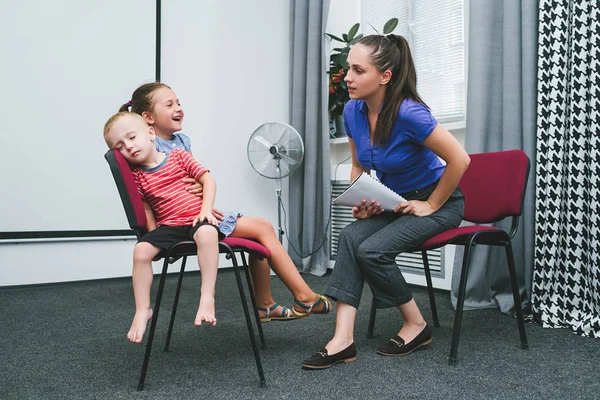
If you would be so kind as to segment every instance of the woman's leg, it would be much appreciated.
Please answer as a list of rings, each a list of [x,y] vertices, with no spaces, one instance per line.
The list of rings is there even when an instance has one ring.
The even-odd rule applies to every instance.
[[[197,314],[195,320],[195,325],[200,326],[204,322],[211,324],[215,326],[216,324],[214,298],[219,256],[218,233],[214,226],[206,225],[202,225],[194,234],[193,238],[197,245],[197,255],[201,276],[200,302]]]
[[[336,318],[336,326],[334,336],[327,344],[325,347],[330,355],[333,355],[345,349],[354,342],[353,336],[354,330],[354,325],[356,317],[357,309],[354,307],[341,301],[337,301]]]
[[[270,250],[271,256],[268,261],[255,259],[251,265],[251,269],[257,303],[260,307],[264,307],[275,304],[271,296],[270,285],[270,274],[269,267],[273,270],[291,292],[296,300],[309,305],[314,303],[319,299],[318,294],[314,293],[302,278],[288,254],[278,239],[271,223],[267,219],[243,216],[237,219],[236,227],[230,236],[254,239]],[[320,311],[325,304],[319,304],[314,311]],[[296,305],[293,306],[300,312],[306,311]]]
[[[443,231],[459,225],[462,217],[462,203],[458,204],[451,204],[426,217],[418,217],[411,215],[401,216],[391,223],[368,238],[359,245],[356,255],[359,263],[363,268],[365,277],[373,292],[377,308],[397,307],[404,318],[404,323],[398,334],[407,344],[422,331],[426,323],[414,300],[400,269],[396,265],[395,258],[400,253],[413,250],[420,244],[432,236]]]
[[[147,322],[152,318],[152,310],[150,304],[150,295],[153,277],[152,260],[161,250],[147,242],[140,242],[135,245],[133,256],[132,280],[136,311],[129,331],[126,337],[132,342],[137,343],[141,342],[146,328]]]

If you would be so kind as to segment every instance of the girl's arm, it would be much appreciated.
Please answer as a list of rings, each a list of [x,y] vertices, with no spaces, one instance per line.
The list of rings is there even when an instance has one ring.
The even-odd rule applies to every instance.
[[[408,213],[419,216],[424,216],[432,214],[442,207],[457,186],[465,171],[470,163],[470,159],[465,150],[451,133],[439,123],[429,136],[423,141],[423,145],[432,151],[446,162],[446,167],[435,190],[431,194],[427,201],[410,201],[406,203],[402,203],[405,207],[397,207],[396,212],[401,208],[404,215]]]
[[[143,204],[146,217],[147,223],[146,227],[148,232],[152,231],[152,230],[156,229],[156,222],[155,217],[153,211],[148,203],[144,200],[142,200],[142,204]]]
[[[218,225],[218,221],[213,214],[213,208],[214,202],[216,195],[216,182],[208,172],[204,172],[202,175],[196,178],[203,186],[203,198],[202,207],[200,212],[198,216],[193,221],[192,225],[196,225],[197,222],[201,222],[205,221],[205,220],[214,225]]]

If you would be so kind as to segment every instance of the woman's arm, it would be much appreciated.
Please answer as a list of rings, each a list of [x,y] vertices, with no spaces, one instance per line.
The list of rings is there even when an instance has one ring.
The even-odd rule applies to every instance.
[[[352,138],[348,137],[348,141],[350,146],[352,166],[351,171],[351,181],[353,181],[363,172],[370,173],[370,170],[362,167],[358,160],[356,152],[356,147],[354,142]]]
[[[428,201],[431,205],[437,211],[447,200],[460,181],[470,162],[470,158],[465,150],[451,133],[441,125],[439,124],[422,144],[432,151],[446,162],[446,168],[440,179],[439,184],[429,197]]]
[[[150,206],[146,201],[142,200],[147,222],[146,227],[148,232],[152,231],[152,230],[156,229],[156,222],[155,217],[153,211]]]
[[[364,199],[361,204],[353,207],[352,210],[354,218],[359,219],[364,219],[381,213],[385,210],[379,208],[379,204],[377,204],[373,201],[367,205]],[[352,159],[351,177],[351,181],[354,181],[358,176],[364,172],[370,173],[370,170],[365,168],[359,163],[356,152],[356,147],[354,142],[349,136],[348,141],[349,141]]]
[[[439,123],[429,136],[424,140],[423,145],[432,151],[446,162],[446,167],[435,190],[431,194],[427,201],[418,201],[414,200],[406,203],[401,203],[404,207],[399,206],[396,211],[401,210],[405,214],[409,213],[418,216],[426,216],[432,214],[442,207],[458,184],[471,160],[465,150],[450,132]]]

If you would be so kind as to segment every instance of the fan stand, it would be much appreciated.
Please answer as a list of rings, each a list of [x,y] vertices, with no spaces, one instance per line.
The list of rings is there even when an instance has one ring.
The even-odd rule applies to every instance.
[[[281,221],[281,202],[282,184],[282,180],[280,177],[275,179],[276,181],[277,208],[278,210],[278,233],[279,241],[283,244],[282,239],[284,232],[282,228]],[[276,158],[276,165],[277,163],[276,170],[278,175],[281,176],[280,169],[280,160]]]

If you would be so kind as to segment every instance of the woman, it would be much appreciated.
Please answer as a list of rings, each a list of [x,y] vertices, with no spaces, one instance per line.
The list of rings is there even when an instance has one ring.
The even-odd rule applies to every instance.
[[[365,279],[371,287],[377,308],[397,307],[405,321],[396,336],[378,348],[377,353],[387,356],[405,355],[432,342],[432,333],[415,302],[395,260],[399,253],[411,250],[433,235],[459,225],[462,221],[464,200],[457,185],[469,163],[469,157],[463,148],[447,130],[437,122],[416,91],[416,72],[408,44],[403,37],[395,35],[374,35],[364,37],[353,46],[348,57],[348,72],[345,79],[351,100],[345,105],[344,116],[352,157],[351,180],[364,171],[376,170],[378,178],[387,186],[407,199],[392,210],[383,210],[374,202],[353,207],[353,215],[358,220],[344,228],[340,234],[337,260],[325,294],[337,301],[336,333],[325,347],[303,362],[303,367],[311,369],[327,368],[336,363],[354,361],[356,357],[353,335],[354,323]]]

